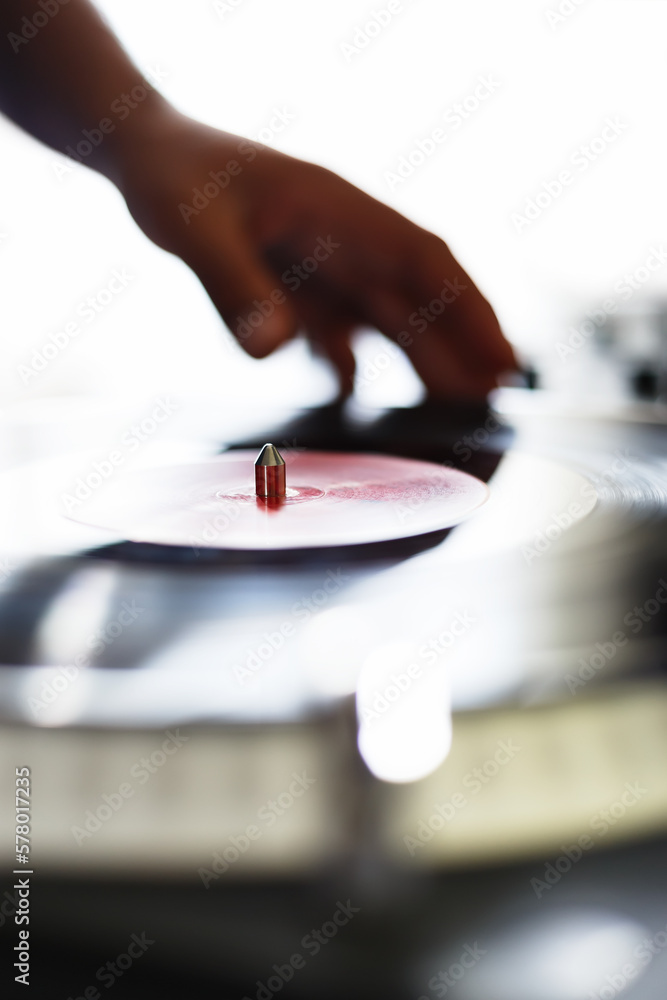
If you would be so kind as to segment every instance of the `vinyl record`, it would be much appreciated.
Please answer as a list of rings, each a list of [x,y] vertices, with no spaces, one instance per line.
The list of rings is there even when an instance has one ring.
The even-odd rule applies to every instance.
[[[126,474],[108,484],[70,516],[87,525],[105,528],[132,541],[200,548],[267,550],[331,547],[405,538],[451,527],[460,522],[486,501],[489,488],[481,481],[457,470],[422,461],[378,455],[302,451],[286,456],[287,489],[285,498],[258,498],[255,489],[255,451],[232,451],[205,462],[147,469]]]

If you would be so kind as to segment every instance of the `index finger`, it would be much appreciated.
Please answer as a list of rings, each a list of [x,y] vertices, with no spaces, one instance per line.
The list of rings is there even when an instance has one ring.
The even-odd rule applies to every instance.
[[[405,268],[402,289],[406,299],[414,304],[414,311],[419,319],[418,328],[432,330],[447,340],[451,348],[465,366],[478,371],[499,373],[517,368],[517,363],[512,348],[504,336],[494,311],[470,277],[454,257],[446,244],[436,236],[423,230],[418,230],[420,238],[413,241],[410,255]]]

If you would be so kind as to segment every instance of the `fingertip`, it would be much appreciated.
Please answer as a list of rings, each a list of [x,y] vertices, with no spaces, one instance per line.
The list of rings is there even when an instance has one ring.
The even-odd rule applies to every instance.
[[[508,371],[519,368],[514,349],[505,335],[496,313],[485,299],[482,306],[462,319],[468,332],[460,341],[462,350],[467,351],[472,355],[479,366],[494,372]]]
[[[520,370],[521,366],[517,358],[514,348],[500,328],[499,329],[498,338],[495,344],[496,349],[495,368],[498,373],[516,371]]]

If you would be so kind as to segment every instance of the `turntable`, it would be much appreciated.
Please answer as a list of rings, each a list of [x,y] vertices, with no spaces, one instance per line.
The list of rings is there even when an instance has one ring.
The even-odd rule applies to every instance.
[[[459,997],[544,1000],[581,994],[541,988],[554,957],[544,941],[563,940],[567,923],[591,949],[591,990],[663,922],[667,871],[659,859],[667,824],[665,643],[667,444],[658,409],[641,411],[641,419],[554,411],[544,394],[505,390],[494,399],[494,410],[426,404],[411,410],[363,412],[350,403],[301,412],[232,414],[213,401],[182,399],[160,434],[135,451],[122,450],[129,419],[100,411],[70,435],[70,414],[53,412],[51,450],[2,472],[4,570],[0,597],[2,738],[8,798],[15,763],[31,769],[35,864],[41,889],[35,925],[49,954],[75,951],[95,982],[92,956],[144,927],[157,944],[142,960],[165,996],[180,980],[203,995],[436,996],[475,939],[484,953],[456,987]],[[349,904],[360,910],[314,953],[304,940]],[[519,955],[533,933],[531,994],[500,956]],[[638,978],[637,997],[652,998],[665,961],[657,954]],[[4,870],[13,865],[13,815],[3,814]],[[299,953],[305,962],[278,982],[288,956]],[[469,901],[454,914],[445,903],[450,892]],[[379,964],[373,957],[378,935],[391,945]],[[65,991],[76,988],[56,961]],[[615,947],[594,950],[605,933]]]

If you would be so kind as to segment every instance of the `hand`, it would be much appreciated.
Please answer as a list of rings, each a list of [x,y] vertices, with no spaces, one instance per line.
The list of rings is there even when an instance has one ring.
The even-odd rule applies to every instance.
[[[343,396],[351,392],[355,367],[350,338],[359,327],[374,327],[404,348],[432,397],[482,397],[495,386],[498,373],[516,367],[512,350],[503,336],[493,310],[441,240],[327,170],[196,122],[170,110],[157,114],[147,129],[118,153],[113,175],[136,221],[155,243],[182,258],[197,274],[228,327],[251,356],[262,358],[301,330],[332,361],[338,373]]]

